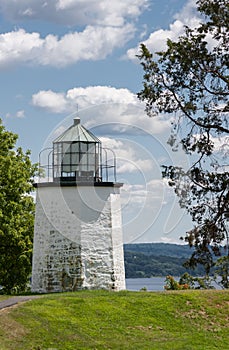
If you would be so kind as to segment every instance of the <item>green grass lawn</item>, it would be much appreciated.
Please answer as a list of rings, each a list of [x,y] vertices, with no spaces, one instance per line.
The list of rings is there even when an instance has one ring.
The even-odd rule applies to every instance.
[[[70,293],[46,295],[34,300],[0,311],[0,349],[29,350],[112,349],[121,349],[171,350],[176,349],[187,350],[228,349],[229,339],[228,327],[229,323],[229,291],[192,291],[159,292],[127,292],[85,291]]]

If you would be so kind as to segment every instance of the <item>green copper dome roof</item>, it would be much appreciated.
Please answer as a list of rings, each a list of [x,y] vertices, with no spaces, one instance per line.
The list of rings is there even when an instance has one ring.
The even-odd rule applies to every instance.
[[[57,138],[53,141],[54,143],[65,142],[70,142],[68,143],[75,142],[87,142],[100,143],[101,141],[89,131],[83,127],[80,123],[80,118],[74,118],[74,124],[70,127]]]

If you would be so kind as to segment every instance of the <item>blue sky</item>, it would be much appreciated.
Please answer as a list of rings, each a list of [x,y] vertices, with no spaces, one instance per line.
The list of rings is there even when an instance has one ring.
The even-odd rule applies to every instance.
[[[18,145],[31,150],[33,163],[37,161],[39,151],[46,146],[66,127],[72,123],[72,119],[77,110],[83,125],[91,130],[103,141],[104,145],[114,148],[118,159],[118,180],[124,182],[122,193],[124,242],[179,242],[179,238],[190,226],[189,218],[180,210],[172,191],[161,178],[160,169],[161,164],[173,164],[188,165],[188,160],[181,151],[173,153],[166,143],[170,129],[170,123],[162,116],[151,120],[144,114],[144,105],[137,100],[136,93],[141,90],[143,72],[135,56],[138,51],[139,44],[144,41],[151,51],[159,51],[165,47],[166,38],[175,39],[183,33],[183,25],[196,26],[199,20],[195,8],[195,0],[46,0],[0,0],[0,56],[1,96],[0,115],[6,128],[20,135]]]

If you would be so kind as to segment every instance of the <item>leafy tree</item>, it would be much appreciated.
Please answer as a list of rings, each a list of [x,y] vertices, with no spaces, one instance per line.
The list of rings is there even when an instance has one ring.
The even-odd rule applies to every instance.
[[[228,256],[223,256],[218,259],[215,264],[215,282],[222,286],[221,287],[225,288],[229,288],[229,265]],[[219,276],[221,277],[221,280],[219,282],[217,281]]]
[[[193,229],[186,233],[185,239],[194,250],[192,255],[188,262],[189,266],[194,267],[199,263],[203,263],[207,275],[215,262],[215,256],[220,256],[221,252],[220,247],[223,243],[225,249],[223,263],[224,276],[222,282],[224,287],[228,287],[228,279],[224,274],[229,271],[229,244],[228,229],[229,207],[229,176],[227,160],[229,152],[229,103],[228,99],[229,75],[229,4],[227,0],[197,0],[197,8],[202,20],[197,28],[192,29],[186,26],[184,35],[176,41],[168,40],[166,51],[158,52],[155,56],[142,44],[139,58],[144,70],[143,90],[137,96],[146,103],[146,111],[149,116],[154,116],[161,113],[172,120],[172,130],[168,143],[176,150],[181,145],[190,158],[192,165],[189,169],[183,169],[178,166],[163,166],[163,176],[169,178],[169,185],[173,187],[179,199],[180,206],[190,214],[194,223]]]
[[[190,287],[188,283],[181,284],[180,281],[178,282],[174,279],[175,278],[169,275],[167,277],[166,275],[165,283],[166,283],[164,287],[165,290],[181,290],[190,289]]]
[[[184,285],[184,284],[189,286],[189,289],[214,289],[214,288],[211,284],[214,279],[208,276],[200,277],[194,277],[189,274],[186,272],[180,277],[179,284]]]
[[[29,195],[32,190],[32,179],[36,171],[36,166],[31,164],[28,151],[24,154],[21,148],[15,149],[17,138],[16,134],[6,131],[0,120],[0,285],[2,288],[1,292],[8,293],[19,292],[25,290],[31,270],[32,242],[33,233],[34,211],[34,203],[32,197]]]

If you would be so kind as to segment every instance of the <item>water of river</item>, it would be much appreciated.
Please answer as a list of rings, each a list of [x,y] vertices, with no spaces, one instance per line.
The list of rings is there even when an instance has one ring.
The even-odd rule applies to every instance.
[[[148,292],[149,291],[164,291],[165,282],[165,278],[167,277],[154,277],[150,278],[135,278],[137,279],[132,278],[126,279],[126,289],[132,291],[139,291],[143,288],[146,288]],[[219,285],[213,282],[212,281],[212,286],[216,289],[221,289]],[[176,279],[177,280],[179,280],[178,276]]]
[[[165,277],[153,277],[151,278],[132,278],[126,279],[126,289],[132,291],[138,291],[145,287],[147,290],[148,291],[163,291],[164,289],[165,281]]]

